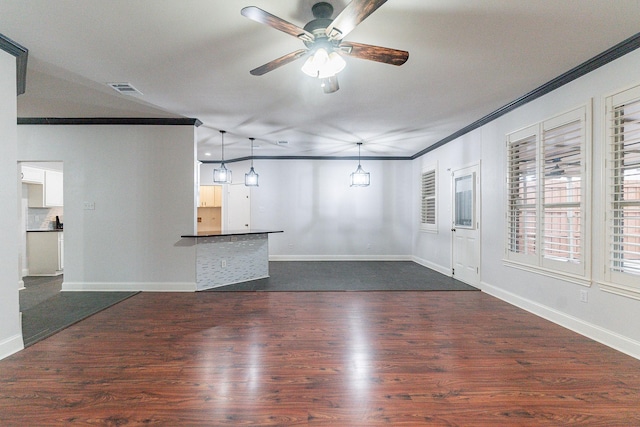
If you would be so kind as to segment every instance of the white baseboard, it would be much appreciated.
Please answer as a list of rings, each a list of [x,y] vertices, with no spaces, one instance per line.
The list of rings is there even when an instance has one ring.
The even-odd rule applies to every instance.
[[[431,262],[427,260],[414,256],[413,255],[412,260],[413,261],[423,266],[431,269],[436,271],[449,277],[452,277],[451,269]]]
[[[562,312],[552,308],[521,297],[512,293],[496,287],[485,282],[481,282],[481,290],[486,293],[504,301],[566,328],[591,339],[640,360],[640,342]]]
[[[409,255],[269,255],[269,261],[412,261],[412,257]]]
[[[5,358],[24,349],[24,344],[22,334],[18,334],[1,341],[0,342],[0,360]]]
[[[123,291],[132,292],[136,291],[151,292],[196,292],[196,282],[170,282],[166,283],[158,282],[71,282],[63,281],[62,287],[62,291]]]

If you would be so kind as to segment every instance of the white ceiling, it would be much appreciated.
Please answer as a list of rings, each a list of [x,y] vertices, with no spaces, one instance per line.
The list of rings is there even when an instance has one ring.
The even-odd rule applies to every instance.
[[[220,159],[220,129],[225,129],[225,159],[244,157],[249,154],[249,137],[256,137],[256,156],[357,156],[356,142],[363,141],[362,156],[411,156],[640,31],[640,0],[389,0],[344,39],[405,50],[411,54],[407,63],[400,67],[347,57],[347,68],[339,74],[340,91],[324,95],[317,81],[301,73],[302,59],[259,77],[249,75],[249,70],[304,46],[300,40],[239,15],[244,6],[254,5],[301,27],[312,18],[310,0],[108,0],[0,0],[0,33],[29,49],[26,93],[18,98],[19,117],[191,117],[204,122],[198,129],[198,156],[200,160]],[[106,86],[106,82],[130,82],[144,94],[126,97]],[[348,1],[331,0],[337,15]]]

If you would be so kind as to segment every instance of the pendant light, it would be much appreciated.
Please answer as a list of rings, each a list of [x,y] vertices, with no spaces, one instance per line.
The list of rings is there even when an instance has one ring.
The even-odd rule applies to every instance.
[[[253,186],[258,187],[258,182],[259,174],[256,173],[253,166],[253,150],[254,142],[255,138],[249,138],[249,139],[251,143],[251,165],[250,170],[249,172],[245,174],[245,186]]]
[[[360,149],[363,142],[358,142],[358,165],[357,170],[350,174],[351,182],[350,187],[366,187],[370,185],[370,173],[364,171],[360,164]]]
[[[221,164],[219,169],[214,169],[214,173],[213,180],[215,183],[219,183],[224,184],[232,182],[232,172],[225,167],[224,160],[224,135],[227,131],[220,130],[222,142],[222,155]]]

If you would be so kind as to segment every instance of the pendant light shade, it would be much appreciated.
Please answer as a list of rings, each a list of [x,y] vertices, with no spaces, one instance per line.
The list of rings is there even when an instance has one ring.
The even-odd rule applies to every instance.
[[[253,186],[258,187],[258,182],[259,174],[256,173],[253,166],[253,146],[255,138],[248,138],[251,142],[251,165],[250,170],[249,172],[245,174],[245,186]]]
[[[370,173],[364,171],[360,164],[360,149],[362,142],[357,143],[358,147],[358,165],[357,170],[350,174],[351,187],[366,187],[370,185]]]
[[[222,152],[221,163],[220,168],[214,170],[213,180],[215,183],[219,183],[223,184],[232,182],[232,172],[225,167],[224,160],[224,135],[227,131],[220,130],[222,142]]]

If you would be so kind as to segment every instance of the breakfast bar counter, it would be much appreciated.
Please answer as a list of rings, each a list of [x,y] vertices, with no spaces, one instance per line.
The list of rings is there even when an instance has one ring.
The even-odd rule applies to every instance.
[[[202,232],[180,236],[184,238],[194,238],[196,245],[196,290],[203,290],[253,280],[269,277],[269,270],[268,235],[274,233],[282,233],[282,230],[239,230],[237,231]]]

